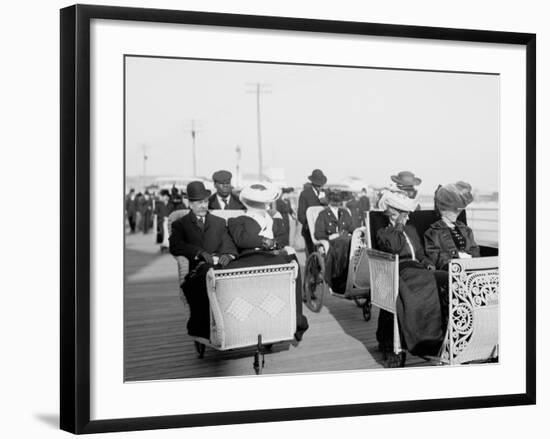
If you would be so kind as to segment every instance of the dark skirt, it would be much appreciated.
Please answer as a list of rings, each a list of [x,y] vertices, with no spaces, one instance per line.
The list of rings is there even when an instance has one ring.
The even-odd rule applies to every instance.
[[[349,264],[349,255],[350,251],[351,237],[347,236],[343,236],[330,241],[329,251],[327,255],[325,266],[325,279],[335,293],[345,294]]]
[[[399,282],[399,293],[396,304],[402,346],[414,355],[437,355],[439,351],[445,333],[444,329],[446,325],[446,311],[448,288],[446,284],[446,272],[429,271],[416,261],[404,261],[400,263]],[[377,339],[382,350],[389,351],[393,350],[393,315],[381,309],[379,317],[377,333]]]

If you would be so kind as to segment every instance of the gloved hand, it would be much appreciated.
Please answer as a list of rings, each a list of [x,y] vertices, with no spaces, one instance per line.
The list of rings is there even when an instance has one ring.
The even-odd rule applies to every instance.
[[[230,261],[231,263],[232,257],[228,254],[224,254],[220,256],[218,262],[222,267],[224,267],[229,264]]]
[[[199,257],[209,264],[212,265],[214,264],[213,258],[211,254],[205,251],[201,251],[199,254]]]
[[[403,226],[407,223],[409,216],[408,212],[400,212],[396,220],[396,224],[402,224]]]

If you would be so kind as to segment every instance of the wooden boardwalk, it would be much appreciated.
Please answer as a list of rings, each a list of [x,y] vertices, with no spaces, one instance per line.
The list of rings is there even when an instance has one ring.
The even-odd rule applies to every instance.
[[[126,235],[125,264],[124,320],[124,344],[125,366],[124,375],[126,381],[250,375],[255,373],[252,366],[255,348],[250,348],[221,352],[207,347],[204,358],[198,359],[193,343],[186,330],[188,307],[180,298],[177,275],[176,263],[171,254],[160,254],[158,245],[153,243],[153,234]],[[313,313],[304,308],[310,327],[299,344],[277,343],[265,356],[264,374],[354,370],[384,367],[381,354],[376,350],[377,344],[375,336],[378,312],[374,306],[372,320],[365,322],[360,309],[353,302],[328,296],[320,313]],[[423,360],[408,356],[406,366],[429,365]]]

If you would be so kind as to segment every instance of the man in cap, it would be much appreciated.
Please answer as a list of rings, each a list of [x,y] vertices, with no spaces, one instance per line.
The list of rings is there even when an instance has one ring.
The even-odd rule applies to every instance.
[[[245,208],[243,204],[239,201],[238,197],[232,194],[232,187],[231,182],[232,176],[231,172],[224,170],[220,170],[211,175],[216,189],[216,193],[210,196],[208,207],[211,210],[215,209],[230,210],[244,210]]]
[[[237,250],[228,233],[224,220],[208,213],[208,201],[211,191],[205,189],[204,184],[199,181],[193,181],[187,185],[187,193],[191,212],[172,223],[172,232],[169,239],[171,254],[175,256],[185,256],[189,262],[189,272],[181,287],[190,307],[191,313],[187,326],[189,335],[202,337],[208,339],[210,330],[210,315],[206,284],[206,273],[213,265],[224,267],[237,256]]]
[[[314,252],[314,246],[311,238],[310,231],[308,226],[306,213],[308,208],[312,206],[318,206],[326,204],[322,191],[322,187],[326,184],[327,178],[320,169],[315,169],[309,177],[310,183],[306,183],[299,197],[298,206],[298,220],[302,226],[302,235],[305,242],[307,254]]]
[[[391,180],[396,184],[397,188],[405,192],[412,199],[416,199],[418,192],[415,187],[421,184],[422,180],[409,171],[401,171],[396,175],[392,175]],[[415,210],[420,210],[420,206],[418,203]]]

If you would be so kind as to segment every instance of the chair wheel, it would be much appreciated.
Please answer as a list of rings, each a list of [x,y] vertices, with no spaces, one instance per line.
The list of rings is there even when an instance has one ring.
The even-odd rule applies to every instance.
[[[198,358],[202,359],[204,357],[205,349],[205,345],[197,341],[194,342],[195,348],[198,354]]]
[[[263,369],[265,365],[265,359],[263,349],[263,348],[268,345],[263,346],[262,343],[262,339],[261,335],[258,335],[258,341],[256,351],[254,355],[254,359],[253,366],[256,376],[257,375],[261,374]]]
[[[392,352],[388,354],[386,363],[388,368],[399,368],[404,367],[406,360],[406,352],[403,351],[398,354],[396,354]]]
[[[325,293],[328,287],[324,279],[324,262],[323,258],[319,253],[315,252],[310,255],[306,261],[303,285],[303,296],[304,302],[307,308],[316,313],[320,311],[322,307]]]
[[[366,322],[370,321],[371,317],[371,309],[372,305],[370,301],[371,300],[366,300],[362,308],[362,310],[363,316]]]

